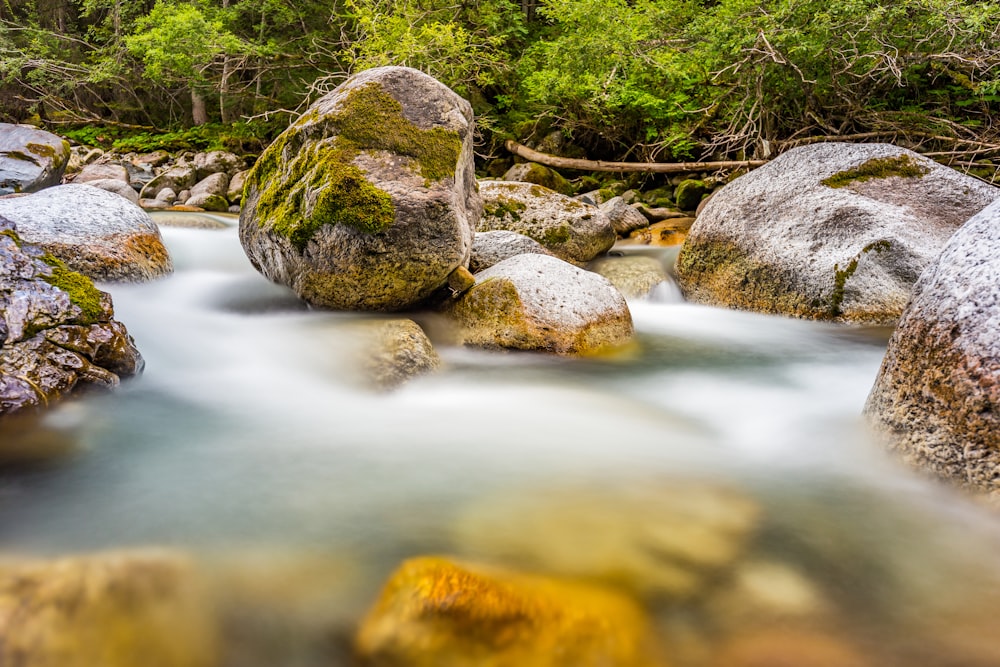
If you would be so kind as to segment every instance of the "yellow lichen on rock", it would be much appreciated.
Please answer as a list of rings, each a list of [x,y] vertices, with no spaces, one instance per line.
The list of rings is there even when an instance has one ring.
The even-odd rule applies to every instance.
[[[360,629],[355,649],[364,664],[373,666],[444,667],[651,667],[664,665],[644,611],[631,599],[610,589],[450,561],[444,558],[426,557],[406,561],[393,575]]]
[[[213,618],[188,560],[170,552],[145,551],[113,553],[48,561],[0,561],[0,664],[21,667],[208,667],[216,663],[217,649]]]

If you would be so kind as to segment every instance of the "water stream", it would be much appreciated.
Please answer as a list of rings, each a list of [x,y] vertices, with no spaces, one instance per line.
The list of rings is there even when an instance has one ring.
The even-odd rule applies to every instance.
[[[61,406],[47,415],[44,426],[73,440],[73,452],[52,464],[0,476],[0,538],[6,550],[35,554],[61,554],[150,545],[175,547],[224,564],[267,553],[285,565],[315,559],[351,569],[350,582],[331,585],[323,612],[338,618],[345,632],[376,596],[381,582],[405,557],[436,552],[525,564],[503,545],[529,535],[552,506],[551,526],[564,526],[575,511],[613,523],[642,549],[650,507],[668,523],[673,515],[658,490],[734,496],[756,508],[738,557],[724,571],[756,564],[771,591],[790,578],[820,602],[800,613],[781,607],[775,615],[845,638],[879,659],[870,664],[1000,665],[1000,640],[990,629],[1000,611],[1000,522],[978,506],[899,467],[870,438],[859,415],[883,355],[887,334],[685,304],[670,287],[631,305],[638,344],[617,357],[580,360],[439,346],[445,367],[387,394],[366,389],[351,363],[356,347],[343,325],[362,316],[308,310],[288,292],[258,276],[243,256],[231,218],[223,229],[162,228],[177,269],[171,277],[144,285],[104,285],[147,361],[145,374],[110,395],[95,395]],[[710,617],[727,586],[711,588],[715,570],[689,604],[657,606],[665,633],[675,640],[677,614],[715,628],[725,624]],[[328,664],[298,643],[273,639],[261,654],[274,664]],[[584,552],[603,540],[599,529],[579,538]],[[694,648],[677,665],[703,665]],[[545,569],[545,553],[527,560]],[[709,569],[694,555],[690,570]],[[697,522],[712,531],[712,515]],[[297,616],[283,623],[309,625]]]

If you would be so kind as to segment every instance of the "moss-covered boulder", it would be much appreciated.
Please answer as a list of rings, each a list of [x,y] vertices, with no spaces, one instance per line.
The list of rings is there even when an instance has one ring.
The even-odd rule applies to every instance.
[[[502,180],[507,181],[531,183],[542,186],[565,195],[573,195],[574,187],[570,182],[555,170],[540,164],[531,162],[527,162],[514,165],[503,174]]]
[[[568,487],[522,491],[517,497],[488,498],[469,506],[457,520],[453,535],[460,552],[469,557],[486,559],[537,572],[558,574],[613,585],[650,599],[673,600],[695,597],[737,565],[760,522],[760,507],[750,496],[725,486],[688,481],[665,480],[634,484],[630,488]]]
[[[683,211],[694,211],[697,207],[705,194],[709,192],[710,188],[709,184],[702,180],[698,179],[685,179],[678,184],[674,193],[674,199],[677,207]]]
[[[90,279],[69,269],[62,261],[38,247],[23,241],[12,223],[0,217],[0,415],[38,406],[46,406],[81,386],[116,387],[121,379],[142,372],[143,360],[123,325],[114,320],[110,296],[96,289]]]
[[[70,147],[67,141],[55,135],[31,126],[0,123],[0,195],[18,192],[33,192],[59,184],[70,158]]]
[[[189,561],[180,554],[158,551],[130,551],[48,560],[0,560],[0,665],[31,667],[213,667],[218,664],[218,639],[212,611]]]
[[[505,348],[554,352],[560,354],[588,354],[622,345],[631,339],[633,331],[632,319],[624,298],[605,278],[574,266],[557,258],[538,254],[522,254],[507,259],[476,275],[476,285],[447,307],[446,314],[457,323],[460,339],[464,344],[489,348]]]
[[[420,303],[445,284],[451,271],[468,264],[473,234],[482,209],[476,188],[473,160],[473,116],[470,104],[428,75],[405,67],[382,67],[357,74],[317,102],[264,152],[247,178],[240,224],[241,242],[254,267],[271,280],[288,286],[308,302],[328,308],[387,311],[404,309]]]
[[[393,574],[360,629],[355,646],[363,665],[370,667],[472,667],[662,667],[666,665],[648,619],[641,608],[624,595],[605,588],[518,573],[440,558],[428,557],[407,561]]]
[[[84,184],[68,184],[50,188],[28,196],[0,200],[0,215],[15,223],[22,240],[40,245],[67,264],[70,268],[96,280],[130,282],[142,282],[172,273],[172,262],[158,229],[145,211],[120,195]]]
[[[474,273],[482,271],[506,259],[522,254],[533,254],[554,255],[550,251],[533,239],[517,232],[498,230],[499,231],[479,232],[475,234],[469,268]]]
[[[514,231],[532,238],[566,261],[577,263],[584,263],[605,252],[613,246],[617,237],[609,219],[599,208],[560,194],[542,186],[525,183],[498,181],[482,181],[479,186],[485,208],[478,228],[480,232],[501,230]]]
[[[910,464],[967,489],[987,494],[1000,505],[1000,200],[972,218],[953,235],[938,259],[923,273],[893,335],[877,379],[865,407],[866,414],[880,432],[886,436],[889,447]]]
[[[1000,190],[905,149],[885,144],[824,143],[794,149],[716,191],[691,229],[676,263],[681,287],[688,300],[728,307],[808,318],[891,325],[898,318],[921,271],[937,256],[950,236],[967,219],[999,197]]]

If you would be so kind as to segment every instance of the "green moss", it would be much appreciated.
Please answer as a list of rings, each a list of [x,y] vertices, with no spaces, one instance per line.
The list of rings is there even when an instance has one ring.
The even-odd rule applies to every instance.
[[[462,142],[457,132],[437,127],[425,130],[416,126],[403,115],[402,105],[373,81],[349,92],[340,111],[331,118],[340,136],[362,150],[383,150],[413,158],[419,164],[421,174],[430,181],[439,180],[454,175],[456,166],[462,147]]]
[[[51,145],[36,143],[27,143],[25,146],[29,152],[42,157],[53,159],[56,155],[56,150]]]
[[[526,210],[527,206],[523,202],[507,197],[501,195],[496,197],[493,201],[484,204],[484,213],[488,216],[498,218],[509,218],[515,221],[519,221],[521,217],[520,213]]]
[[[343,148],[337,139],[311,145],[308,149],[299,149],[294,135],[279,138],[261,157],[248,179],[248,184],[252,181],[260,194],[256,205],[260,222],[291,241],[301,252],[323,224],[344,225],[369,234],[380,233],[393,224],[395,212],[390,195],[369,183],[361,169],[351,163],[357,152],[351,147]],[[291,161],[286,165],[282,164],[286,159]]]
[[[570,230],[566,225],[556,227],[552,227],[545,229],[540,240],[542,244],[548,247],[565,243],[569,241],[571,237]]]
[[[918,163],[911,157],[907,155],[891,157],[870,159],[855,168],[839,172],[821,181],[823,185],[833,188],[840,188],[845,187],[855,182],[862,182],[874,179],[888,178],[893,176],[919,178],[928,173],[930,169]]]
[[[51,274],[40,276],[44,281],[68,294],[70,301],[82,311],[81,316],[77,318],[79,323],[87,325],[104,320],[104,309],[102,305],[102,294],[94,285],[90,278],[71,270],[60,260],[49,253],[45,253],[41,259],[51,267]]]
[[[891,243],[886,240],[881,240],[866,245],[847,265],[842,271],[839,264],[835,264],[834,288],[830,300],[830,315],[836,317],[842,314],[841,306],[845,295],[846,282],[856,271],[861,257],[868,252],[880,253],[891,248]]]
[[[0,231],[0,235],[6,236],[12,239],[16,246],[21,247],[22,241],[17,233],[12,229],[5,229],[7,230]]]

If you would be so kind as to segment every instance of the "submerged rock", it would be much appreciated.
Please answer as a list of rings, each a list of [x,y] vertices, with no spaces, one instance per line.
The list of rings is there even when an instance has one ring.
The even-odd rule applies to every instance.
[[[50,188],[29,196],[0,200],[0,215],[16,224],[18,233],[25,241],[40,245],[67,264],[70,268],[96,280],[138,282],[150,280],[172,272],[172,262],[157,227],[143,210],[121,196],[88,185],[68,184]]]
[[[599,587],[516,573],[482,566],[429,557],[406,561],[388,581],[377,603],[362,623],[355,647],[365,666],[453,667],[464,666],[497,667],[632,667],[664,665],[647,617],[639,606],[622,594]]]
[[[445,311],[459,326],[462,343],[484,347],[547,351],[563,354],[586,354],[621,345],[631,338],[633,331],[631,316],[624,298],[606,279],[556,258],[537,254],[524,254],[507,259],[476,275],[476,285]]]
[[[660,261],[652,257],[637,255],[613,256],[599,258],[587,266],[590,270],[606,278],[628,299],[640,299],[648,297],[654,288],[668,280],[667,273]]]
[[[69,142],[57,136],[31,126],[0,123],[0,195],[16,192],[33,192],[59,184],[69,160],[70,154]]]
[[[676,263],[680,284],[688,300],[714,305],[801,317],[889,325],[898,318],[921,271],[937,256],[952,233],[971,216],[1000,196],[1000,190],[907,150],[890,145],[825,143],[794,149],[717,190],[692,227]]]
[[[506,496],[503,503],[485,501],[468,509],[455,526],[455,539],[461,550],[471,556],[503,562],[521,568],[613,584],[649,598],[666,599],[691,598],[735,564],[757,526],[760,510],[752,498],[727,488],[689,482],[673,483],[666,481],[661,484],[640,484],[628,489],[567,489],[521,494],[516,500]]]
[[[114,320],[110,296],[96,289],[88,278],[70,270],[58,259],[36,247],[21,240],[13,224],[0,217],[0,376],[0,415],[35,406],[50,404],[79,386],[92,385],[114,388],[121,378],[141,373],[143,361],[123,325]]]
[[[503,230],[512,231],[531,237],[560,258],[571,262],[584,263],[605,252],[613,246],[616,236],[609,219],[599,208],[560,194],[542,186],[523,183],[496,181],[482,181],[479,186],[484,205],[484,213],[477,230],[481,232]]]
[[[469,267],[471,272],[478,273],[508,258],[523,254],[539,254],[553,256],[551,252],[535,240],[522,234],[515,232],[500,230],[501,231],[479,232],[475,233]]]
[[[473,116],[470,104],[430,76],[404,67],[383,67],[361,72],[319,100],[263,153],[247,179],[240,226],[241,243],[254,266],[270,280],[288,286],[309,303],[330,308],[391,311],[418,305],[444,285],[453,270],[467,265],[481,204],[474,177],[473,152]]]
[[[0,560],[0,664],[25,667],[212,667],[217,664],[217,637],[211,609],[187,559],[171,552],[133,551],[64,558],[50,561]]]
[[[365,320],[349,324],[349,331],[357,337],[358,350],[354,356],[360,366],[360,370],[365,381],[381,391],[395,388],[418,376],[433,372],[440,367],[441,360],[428,337],[417,323],[408,319],[392,319],[388,320]]]
[[[1000,500],[1000,309],[1000,202],[995,202],[956,231],[937,260],[922,275],[890,341],[884,361],[864,410],[868,417],[886,437],[891,449],[912,465],[971,490],[988,493],[994,500]]]

